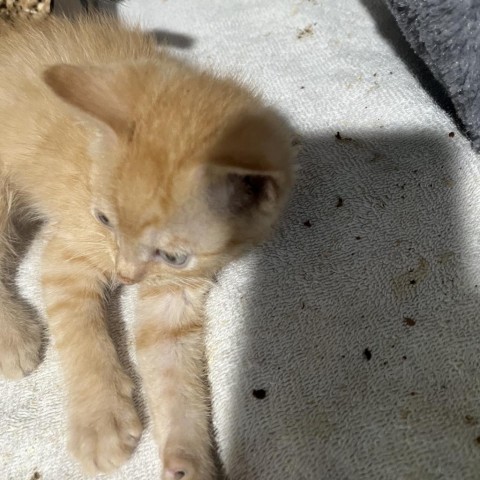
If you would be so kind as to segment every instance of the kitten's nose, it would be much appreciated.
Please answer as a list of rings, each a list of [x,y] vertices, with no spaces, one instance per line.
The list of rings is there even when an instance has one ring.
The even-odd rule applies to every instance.
[[[117,277],[120,282],[125,285],[131,285],[135,283],[135,280],[131,278],[118,274]]]
[[[124,256],[120,256],[117,258],[116,271],[118,280],[125,285],[129,285],[140,282],[144,277],[146,273],[146,269],[145,265],[139,262],[130,261],[126,260]]]

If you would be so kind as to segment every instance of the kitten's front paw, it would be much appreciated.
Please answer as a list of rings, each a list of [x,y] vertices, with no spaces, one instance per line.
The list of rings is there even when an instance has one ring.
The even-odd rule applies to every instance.
[[[35,369],[40,361],[40,350],[42,338],[42,329],[41,325],[29,320],[22,321],[20,318],[5,322],[0,322],[1,329],[0,330],[0,375],[10,379],[19,379],[26,375]]]
[[[138,443],[142,432],[142,426],[130,397],[122,397],[112,398],[104,397],[101,405],[98,399],[89,399],[93,403],[88,404],[88,399],[82,407],[82,411],[87,412],[83,417],[75,413],[72,422],[69,445],[72,453],[81,464],[85,471],[90,474],[103,473],[108,473],[120,467],[131,455]]]

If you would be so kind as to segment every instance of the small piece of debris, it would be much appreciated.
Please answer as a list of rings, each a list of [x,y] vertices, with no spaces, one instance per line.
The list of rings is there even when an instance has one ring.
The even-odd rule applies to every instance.
[[[349,137],[342,137],[339,131],[337,131],[335,135],[335,138],[339,141],[349,142],[353,142],[353,139]]]
[[[355,239],[357,240],[359,240],[363,237],[359,236],[356,236]]]
[[[303,222],[303,225],[308,228],[309,228],[313,225],[312,224],[310,220],[307,220]]]
[[[35,471],[32,476],[30,480],[40,480],[41,478],[41,474],[37,471]]]
[[[377,73],[374,73],[373,76],[376,77],[377,75]]]
[[[342,207],[344,202],[342,198],[340,197],[338,197],[337,204],[336,203],[336,208],[338,208]]]
[[[392,75],[393,73],[393,71],[390,71],[389,74]]]
[[[480,436],[478,436],[475,440],[477,444],[479,444],[480,446]]]
[[[405,360],[408,358],[406,356],[402,356],[402,359]]]
[[[305,89],[305,86],[300,86],[300,89]]]
[[[297,35],[297,39],[302,39],[308,37],[313,36],[313,26],[314,25],[310,24],[305,27],[306,28],[300,29],[298,30]]]
[[[447,135],[451,138],[452,138],[456,135],[455,134],[453,131],[451,132]]]
[[[372,358],[372,354],[369,348],[366,348],[363,353],[363,354],[367,361],[368,361]]]
[[[265,399],[266,397],[266,391],[263,389],[254,389],[252,393],[255,398],[258,399]]]
[[[415,279],[411,279],[413,280],[409,280],[411,281],[409,282],[411,285],[415,285],[416,284],[416,280]]]
[[[478,425],[479,422],[478,421],[474,416],[469,415],[465,415],[464,420],[467,425],[469,425],[473,426]]]
[[[305,308],[305,304],[303,301],[301,304],[301,310],[304,310]]]
[[[415,326],[416,322],[415,320],[411,318],[405,317],[403,321],[405,325],[411,327]]]
[[[411,396],[415,396],[417,393],[414,391],[410,393]]]

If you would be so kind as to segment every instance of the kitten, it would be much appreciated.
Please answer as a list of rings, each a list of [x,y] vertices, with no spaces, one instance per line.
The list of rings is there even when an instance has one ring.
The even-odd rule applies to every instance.
[[[41,280],[50,331],[58,350],[68,388],[70,450],[88,473],[109,472],[125,462],[138,442],[142,428],[132,401],[132,382],[121,367],[104,321],[103,300],[109,284],[139,284],[135,331],[138,364],[164,468],[163,479],[210,479],[213,475],[208,428],[208,405],[204,381],[203,304],[213,277],[220,268],[268,235],[290,191],[293,179],[289,129],[283,119],[237,82],[202,72],[158,51],[154,39],[106,17],[84,17],[71,21],[52,17],[37,25],[25,23],[1,27],[0,58],[0,159],[2,193],[0,197],[1,259],[7,255],[12,213],[25,205],[47,220],[48,243],[42,257]],[[40,328],[9,292],[4,282],[0,284],[0,374],[15,379],[33,370],[39,362]]]

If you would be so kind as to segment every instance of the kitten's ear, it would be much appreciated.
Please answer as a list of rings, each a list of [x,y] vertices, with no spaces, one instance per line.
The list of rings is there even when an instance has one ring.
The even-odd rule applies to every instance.
[[[251,114],[242,116],[222,137],[210,160],[210,170],[213,180],[215,200],[219,206],[227,207],[232,213],[246,213],[254,210],[266,213],[271,213],[278,209],[279,204],[283,199],[291,186],[293,174],[291,162],[292,152],[290,141],[290,131],[279,117],[272,112],[267,111],[260,114]]]
[[[64,64],[48,67],[43,73],[43,79],[56,95],[68,104],[97,121],[101,122],[109,127],[118,135],[128,134],[130,128],[129,115],[129,108],[121,94],[118,90],[119,68],[114,66],[99,67],[95,66],[80,66]]]

